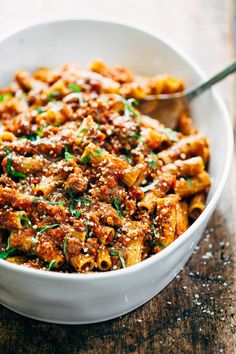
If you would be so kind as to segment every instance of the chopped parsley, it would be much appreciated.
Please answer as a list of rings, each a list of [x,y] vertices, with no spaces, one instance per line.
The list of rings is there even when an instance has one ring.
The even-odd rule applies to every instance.
[[[80,159],[80,162],[85,164],[89,162],[90,160],[90,156],[88,155],[85,156]]]
[[[19,216],[20,220],[25,221],[27,222],[30,228],[32,228],[32,223],[29,218],[25,217],[21,214],[19,214]]]
[[[141,137],[140,133],[134,133],[133,137],[139,140]]]
[[[79,136],[82,132],[86,131],[89,131],[91,129],[87,127],[85,127],[81,129],[78,133]]]
[[[37,229],[36,234],[37,235],[38,235],[44,232],[45,231],[59,227],[61,227],[60,224],[56,223],[58,224],[54,224],[46,226],[41,227]]]
[[[21,136],[22,139],[27,139],[31,141],[36,141],[38,137],[41,137],[42,133],[44,130],[44,129],[48,127],[48,125],[44,125],[38,129],[35,133],[36,134],[30,134],[26,136],[26,135]]]
[[[16,246],[16,247],[6,249],[5,251],[0,251],[0,259],[5,259],[14,253],[19,247],[20,246]]]
[[[10,151],[7,149],[8,148],[4,146],[3,149],[7,156],[8,155],[10,154]]]
[[[53,205],[60,205],[62,206],[66,203],[62,202],[58,202],[48,201],[41,198],[35,197],[33,200],[33,202],[38,202],[36,201],[42,202]]]
[[[89,227],[87,222],[86,225],[86,236],[85,234],[86,241],[89,237]]]
[[[82,215],[83,211],[77,211],[75,208],[74,203],[76,203],[72,201],[69,207],[70,213],[71,211],[72,216],[80,217]]]
[[[80,217],[82,215],[83,211],[77,211],[75,208],[76,203],[80,202],[80,200],[75,197],[72,192],[70,188],[67,188],[67,194],[68,192],[70,199],[71,197],[71,202],[69,206],[69,210],[70,210],[72,216]]]
[[[89,238],[93,237],[93,233],[92,230],[89,229],[89,225],[87,221],[86,226],[86,237],[85,235],[86,240]]]
[[[152,246],[161,246],[162,248],[166,248],[167,246],[163,243],[159,241],[154,241],[149,244]]]
[[[74,83],[70,83],[68,86],[68,88],[72,90],[72,91],[76,93],[80,93],[81,92],[81,88],[76,84]]]
[[[113,204],[120,218],[122,218],[122,213],[120,208],[119,201],[118,197],[117,197],[113,200]]]
[[[154,223],[154,219],[153,221],[152,224],[153,234],[154,232],[154,237],[159,237],[157,234],[156,228]]]
[[[148,162],[148,166],[152,167],[152,169],[156,169],[157,167],[157,161],[156,160],[152,160]]]
[[[178,142],[179,140],[178,136],[178,132],[173,130],[169,128],[165,128],[164,131],[164,133],[169,140],[174,142]]]
[[[12,166],[12,153],[10,153],[8,149],[4,146],[3,149],[7,156],[7,164],[6,168],[9,175],[13,177],[26,178],[26,175],[23,173],[15,171]]]
[[[113,256],[117,256],[116,250],[112,249],[110,251],[110,255]]]
[[[92,152],[92,155],[97,158],[97,157],[101,156],[103,149],[99,147],[97,151],[98,152]]]
[[[126,268],[125,258],[124,260],[122,253],[119,251],[118,256],[119,258],[123,268]]]
[[[47,97],[48,101],[51,101],[55,99],[59,94],[59,92],[58,91],[54,91],[50,93]]]
[[[38,243],[38,238],[39,234],[44,233],[42,232],[46,231],[50,229],[53,229],[58,227],[62,227],[61,226],[60,224],[54,224],[50,225],[41,227],[36,230],[36,233],[33,240],[34,242],[34,246],[36,251],[37,241]]]
[[[121,251],[120,250],[117,254],[117,251],[113,249],[110,250],[110,255],[113,256],[118,256],[120,260],[122,267],[122,268],[126,268],[126,265],[125,260]]]
[[[159,235],[158,235],[154,221],[153,219],[152,226],[154,237],[158,239],[158,241],[155,240],[155,241],[150,242],[151,247],[152,246],[156,246],[158,245],[162,247],[163,248],[167,247],[160,241],[159,240],[161,236]]]
[[[41,114],[45,112],[45,109],[42,107],[36,107],[35,109],[39,115],[40,114]]]
[[[31,135],[25,136],[25,138],[31,141],[36,141],[37,140],[37,136],[33,134],[29,134]]]
[[[86,206],[88,206],[90,203],[91,202],[84,197],[82,197],[77,200],[79,206],[81,206],[83,204]]]
[[[13,177],[24,178],[26,178],[26,174],[19,172],[15,171],[12,166],[12,154],[10,153],[8,153],[7,158],[7,164],[6,168],[9,175]]]
[[[6,251],[10,249],[11,248],[10,245],[10,241],[11,237],[10,235],[7,241],[7,246]]]
[[[6,93],[8,94],[0,94],[0,102],[3,102],[5,99],[13,97],[12,96],[12,94],[10,93]]]
[[[2,95],[1,93],[0,98],[0,102],[3,102],[5,98],[5,95]]]
[[[67,242],[68,236],[65,236],[63,244],[63,253],[66,254],[67,250]]]
[[[56,262],[56,260],[52,260],[49,264],[48,267],[49,272],[54,266]]]
[[[192,181],[193,182],[191,178],[188,178],[186,181],[188,185],[192,185]]]
[[[38,132],[37,130],[35,134],[36,134],[37,137],[38,135],[40,137],[41,136],[44,129],[48,127],[48,125],[44,125],[38,129]]]
[[[66,160],[68,161],[74,158],[74,155],[70,153],[69,154],[68,147],[69,146],[65,145],[65,151],[64,155]]]
[[[131,151],[126,149],[122,149],[121,148],[120,153],[130,158],[131,156]]]
[[[130,119],[130,115],[132,114],[133,115],[139,119],[140,119],[140,114],[135,110],[134,109],[132,105],[138,105],[138,101],[133,98],[131,98],[127,100],[125,99],[121,96],[116,94],[116,97],[123,103],[125,108],[124,109],[124,113],[126,118]]]

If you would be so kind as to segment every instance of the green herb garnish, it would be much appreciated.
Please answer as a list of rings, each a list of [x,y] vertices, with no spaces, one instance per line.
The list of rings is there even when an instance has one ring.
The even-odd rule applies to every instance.
[[[113,256],[117,256],[117,254],[116,250],[112,249],[110,251],[110,255]]]
[[[97,157],[101,156],[103,149],[99,147],[97,151],[98,152],[92,152],[92,155],[97,158]]]
[[[80,198],[77,200],[79,206],[83,204],[86,206],[88,206],[90,203],[90,201],[89,201],[84,197]]]
[[[48,125],[44,125],[38,129],[35,134],[37,134],[35,135],[40,137],[41,136],[44,129],[48,127]]]
[[[192,181],[193,182],[191,178],[188,178],[186,181],[188,185],[192,185]]]
[[[10,93],[6,93],[8,94],[0,94],[0,102],[3,102],[5,99],[13,97],[12,96],[12,94]]]
[[[122,218],[122,213],[120,208],[119,201],[118,197],[116,197],[113,201],[114,206],[120,218]]]
[[[66,203],[62,202],[56,202],[50,201],[46,201],[46,203],[53,205],[57,205],[62,206]]]
[[[126,264],[122,254],[119,250],[118,256],[122,265],[123,268],[126,268]]]
[[[88,155],[84,156],[84,157],[80,159],[80,162],[85,164],[89,162],[90,161],[90,157],[91,156]]]
[[[50,93],[47,97],[48,101],[51,101],[55,99],[55,96],[56,98],[59,94],[59,92],[58,91],[54,91]]]
[[[79,136],[81,133],[85,131],[89,131],[90,129],[86,127],[82,128],[78,133]]]
[[[136,133],[132,136],[135,136],[133,137],[139,140],[141,137],[140,133]]]
[[[69,207],[70,213],[71,211],[72,216],[80,217],[82,215],[83,211],[77,211],[74,206],[74,202],[72,202]]]
[[[10,154],[10,151],[7,149],[8,148],[4,146],[3,149],[7,156],[8,155]]]
[[[37,229],[34,239],[34,246],[36,250],[36,248],[39,234],[43,233],[45,231],[59,227],[61,227],[61,225],[59,224],[51,224],[53,225],[44,226]]]
[[[178,136],[178,132],[173,130],[169,128],[165,128],[164,131],[164,133],[169,140],[174,142],[178,142],[179,140]]]
[[[154,241],[149,244],[152,246],[161,246],[162,248],[166,248],[167,246],[163,243],[159,241]]]
[[[148,166],[152,167],[154,169],[158,168],[157,167],[157,161],[156,160],[152,160],[148,162]]]
[[[45,109],[42,107],[36,107],[35,109],[39,115],[40,114],[41,114],[45,112]]]
[[[123,103],[125,107],[124,111],[125,115],[126,118],[130,119],[130,114],[132,114],[139,119],[140,119],[141,116],[140,115],[136,110],[134,110],[132,105],[138,105],[138,101],[133,98],[131,98],[127,100],[125,99],[121,96],[116,94],[116,97]]]
[[[68,161],[74,158],[74,155],[70,153],[69,154],[68,147],[69,146],[65,145],[65,151],[64,155],[66,160]]]
[[[68,88],[72,90],[73,92],[80,93],[81,92],[81,88],[76,84],[74,83],[70,83],[68,86]]]
[[[2,95],[1,93],[0,98],[0,102],[3,102],[5,98],[5,95]]]
[[[152,224],[153,234],[154,232],[154,237],[159,237],[157,234],[156,228],[154,223],[154,219],[153,221]]]
[[[7,249],[4,251],[0,251],[0,259],[5,259],[14,253],[20,246],[18,246],[11,248]]]
[[[31,141],[36,141],[37,140],[37,136],[33,134],[29,134],[31,135],[26,136],[26,140],[27,139]]]
[[[154,237],[160,239],[161,235],[157,233],[157,232],[154,219],[153,218],[152,226]]]
[[[49,264],[48,267],[49,272],[54,266],[56,262],[56,260],[52,260]]]
[[[26,174],[19,172],[15,171],[12,166],[12,155],[11,153],[7,155],[7,164],[6,168],[9,175],[13,177],[26,178]]]
[[[86,225],[85,229],[86,227],[86,237],[85,235],[86,241],[88,238],[92,238],[93,237],[93,233],[92,230],[89,229],[89,225],[87,221]]]
[[[7,241],[7,245],[6,250],[7,252],[11,247],[10,246],[10,242],[11,236],[9,236]]]
[[[57,223],[58,224],[54,224],[46,226],[40,227],[38,230],[37,228],[36,235],[38,235],[44,232],[45,231],[59,227],[61,227],[61,225]]]
[[[63,253],[66,254],[67,250],[67,242],[68,236],[66,236],[64,237],[63,248]]]
[[[83,212],[84,211],[77,211],[75,208],[76,202],[77,204],[80,200],[76,198],[75,197],[72,192],[70,188],[67,188],[67,192],[69,195],[71,199],[71,202],[69,206],[69,209],[72,215],[73,216],[80,217]]]
[[[120,260],[122,267],[122,268],[126,268],[126,265],[125,260],[121,251],[120,250],[117,254],[117,251],[113,249],[111,249],[109,253],[110,253],[111,256],[118,256]]]
[[[32,228],[32,223],[29,218],[25,217],[21,214],[19,214],[19,216],[20,220],[25,221],[27,222],[30,228]]]
[[[153,233],[155,238],[160,239],[160,238],[162,236],[158,235],[154,221],[153,219],[152,225]],[[159,241],[154,241],[150,242],[151,247],[152,246],[156,246],[158,245],[164,248],[166,247],[162,242],[158,240]]]
[[[41,198],[35,197],[33,200],[33,202],[39,201],[42,202],[53,205],[61,205],[61,206],[65,204],[64,202],[58,202],[48,201]]]

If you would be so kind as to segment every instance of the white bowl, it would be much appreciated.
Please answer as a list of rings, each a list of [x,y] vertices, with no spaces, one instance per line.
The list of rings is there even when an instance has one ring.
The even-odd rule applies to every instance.
[[[130,268],[105,273],[85,274],[65,274],[29,269],[0,260],[0,300],[1,304],[23,315],[44,321],[68,324],[81,324],[98,322],[114,318],[135,309],[156,295],[176,276],[188,260],[217,204],[229,173],[233,148],[232,130],[228,113],[220,98],[211,92],[207,92],[193,102],[191,108],[195,123],[199,129],[209,140],[212,153],[209,170],[212,180],[212,185],[208,198],[208,204],[205,211],[189,229],[168,247],[158,254]],[[167,41],[152,33],[125,25],[106,21],[86,19],[52,21],[35,25],[17,32],[0,41],[0,88],[11,81],[15,71],[22,66],[30,70],[43,66],[57,67],[68,62],[85,66],[94,58],[101,57],[110,64],[117,64],[126,66],[137,73],[151,75],[161,72],[169,73],[183,78],[189,86],[204,77],[194,62]]]

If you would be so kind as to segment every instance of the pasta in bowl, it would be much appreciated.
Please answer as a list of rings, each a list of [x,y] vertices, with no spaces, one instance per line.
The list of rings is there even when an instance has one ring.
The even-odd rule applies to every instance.
[[[192,122],[187,111],[182,113],[176,131],[172,131],[146,116],[141,115],[135,103],[150,91],[155,92],[182,90],[185,84],[176,77],[182,77],[187,88],[205,77],[193,61],[182,54],[180,50],[155,34],[122,24],[94,19],[69,19],[41,23],[19,31],[0,41],[0,87],[6,87],[0,94],[1,125],[5,127],[1,133],[1,211],[7,209],[8,219],[1,214],[2,231],[0,269],[0,303],[21,314],[44,321],[68,324],[79,324],[99,322],[120,316],[139,307],[160,292],[181,270],[193,252],[221,195],[229,173],[233,147],[232,130],[228,113],[220,98],[211,91],[205,93],[192,102],[190,107]],[[61,68],[65,62],[76,63],[85,69],[92,59],[101,57],[108,61],[109,67],[96,60],[87,71],[68,65],[58,71],[53,68]],[[113,69],[118,64],[142,75],[138,77],[125,69]],[[88,253],[92,262],[83,265],[82,259]],[[155,73],[170,73],[173,77],[155,77]],[[210,183],[206,169],[212,178],[205,206],[205,199]],[[8,86],[17,71],[14,84]],[[31,74],[18,69],[24,66]],[[209,148],[205,136],[209,141],[211,154],[209,159]],[[160,238],[160,224],[164,231]],[[52,68],[36,70],[41,66]]]
[[[195,128],[188,112],[183,111],[179,118],[177,130],[173,130],[148,116],[142,115],[137,106],[139,100],[149,94],[177,92],[184,89],[184,82],[180,79],[169,76],[148,77],[135,75],[124,67],[110,67],[99,60],[94,60],[86,71],[76,65],[66,64],[60,69],[39,68],[31,74],[23,68],[16,72],[14,82],[5,89],[0,89],[0,153],[2,169],[0,180],[0,259],[31,268],[70,273],[102,272],[129,267],[163,250],[182,234],[204,209],[206,194],[211,184],[209,175],[206,170],[209,158],[208,141]]]

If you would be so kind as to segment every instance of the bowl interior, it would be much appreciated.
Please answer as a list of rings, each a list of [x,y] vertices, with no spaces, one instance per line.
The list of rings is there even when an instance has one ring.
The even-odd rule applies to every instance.
[[[85,19],[83,20],[68,20],[45,23],[20,31],[0,42],[0,88],[7,84],[11,81],[15,71],[21,67],[31,70],[41,66],[58,67],[65,63],[76,63],[84,67],[88,66],[89,62],[95,58],[101,58],[110,64],[122,65],[126,66],[136,73],[150,75],[158,73],[167,73],[181,77],[186,81],[187,87],[201,79],[201,75],[192,62],[170,46],[164,41],[152,35],[131,27],[119,24]],[[209,196],[208,201],[216,190],[225,172],[226,160],[231,153],[230,149],[229,134],[231,135],[227,114],[220,102],[211,92],[207,92],[193,102],[191,107],[194,120],[200,132],[206,135],[209,141],[212,155],[209,168],[213,183]]]

